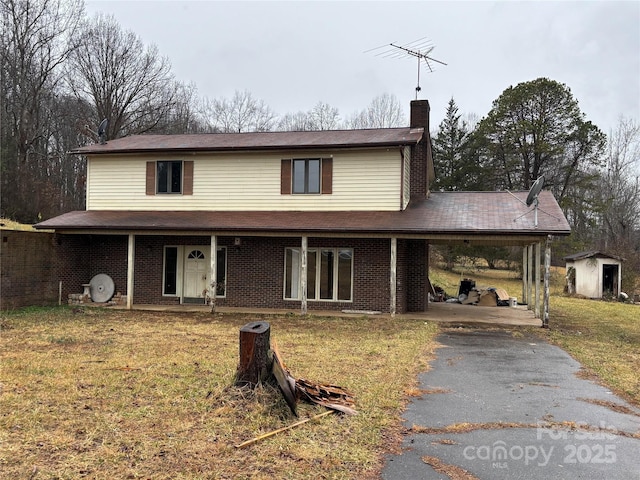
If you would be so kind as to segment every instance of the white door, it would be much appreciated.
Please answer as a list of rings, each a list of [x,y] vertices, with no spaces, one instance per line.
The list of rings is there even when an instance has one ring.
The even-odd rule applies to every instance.
[[[183,285],[183,296],[186,298],[205,298],[208,288],[209,266],[210,268],[208,256],[206,249],[198,247],[185,248],[184,278]]]

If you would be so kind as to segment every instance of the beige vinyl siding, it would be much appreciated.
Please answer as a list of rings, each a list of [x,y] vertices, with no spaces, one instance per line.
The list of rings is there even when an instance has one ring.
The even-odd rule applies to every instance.
[[[96,157],[90,158],[88,163],[87,210],[209,210],[241,211],[246,210],[398,210],[401,197],[401,151],[397,148],[373,151],[325,152],[246,154],[228,154],[176,156]],[[281,173],[281,159],[286,158],[314,158],[333,157],[333,184],[332,195],[282,195],[280,185]],[[194,160],[193,195],[160,194],[145,195],[146,162],[154,160]]]

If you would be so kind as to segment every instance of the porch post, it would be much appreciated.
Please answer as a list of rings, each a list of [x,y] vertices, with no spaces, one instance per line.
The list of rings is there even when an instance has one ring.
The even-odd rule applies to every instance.
[[[535,269],[534,273],[535,283],[535,318],[540,318],[540,304],[539,300],[540,296],[540,276],[541,254],[541,243],[539,242],[535,244]]]
[[[532,299],[532,286],[533,279],[532,277],[533,273],[532,269],[533,263],[533,244],[529,244],[527,248],[527,254],[528,258],[527,262],[528,266],[527,273],[527,310],[533,310]]]
[[[217,235],[211,235],[210,248],[210,284],[209,303],[211,307],[211,313],[215,313],[216,304],[217,278]]]
[[[133,302],[134,274],[134,264],[135,242],[135,235],[131,233],[128,236],[128,245],[127,268],[127,309],[131,310]]]
[[[543,297],[544,311],[543,315],[542,328],[548,328],[549,316],[549,300],[550,294],[549,290],[550,276],[551,245],[552,236],[548,235],[545,244],[544,275],[544,290]]]
[[[301,313],[306,316],[307,313],[307,272],[308,250],[308,236],[302,236],[301,243],[301,276],[300,280],[301,296]]]
[[[527,257],[528,247],[526,246],[523,247],[522,262],[522,304],[528,304],[527,291],[528,293],[527,280],[527,274],[528,270],[527,261],[528,255]]]
[[[396,296],[397,280],[397,238],[393,237],[391,240],[390,263],[390,313],[393,317],[396,313],[397,309],[396,301],[397,302]]]

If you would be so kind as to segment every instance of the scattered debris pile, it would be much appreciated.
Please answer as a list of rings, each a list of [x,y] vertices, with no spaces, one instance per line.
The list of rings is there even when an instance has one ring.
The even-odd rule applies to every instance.
[[[327,408],[347,414],[354,415],[358,413],[354,408],[355,402],[354,395],[344,388],[336,385],[326,384],[316,384],[301,378],[295,379],[285,365],[282,359],[275,341],[272,347],[273,357],[273,363],[272,370],[273,374],[276,379],[286,401],[293,413],[297,416],[296,406],[298,401],[302,400],[323,406]]]
[[[514,297],[510,297],[505,289],[494,287],[476,287],[476,282],[468,278],[461,280],[457,297],[447,297],[443,289],[435,284],[432,288],[432,292],[430,295],[430,301],[453,303],[459,303],[465,305],[492,306],[517,306],[517,299]]]
[[[358,413],[353,407],[355,403],[353,394],[341,387],[334,385],[330,385],[314,384],[304,379],[296,379],[296,393],[303,399],[312,403],[318,404],[330,409],[339,411],[347,414],[354,415]]]
[[[458,299],[458,302],[467,305],[471,304],[481,306],[509,306],[509,300],[510,298],[507,292],[503,288],[488,287],[486,288],[477,289],[475,288],[471,289],[467,295],[461,294]]]

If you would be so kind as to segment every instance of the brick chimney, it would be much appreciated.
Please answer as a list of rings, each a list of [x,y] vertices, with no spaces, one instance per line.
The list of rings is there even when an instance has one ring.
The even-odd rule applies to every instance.
[[[429,184],[434,179],[434,174],[429,127],[429,120],[430,108],[428,100],[415,100],[411,102],[410,117],[410,128],[424,128],[424,133],[422,139],[417,145],[413,147],[411,160],[410,183],[410,193],[411,201],[419,201],[428,197],[429,193]]]

